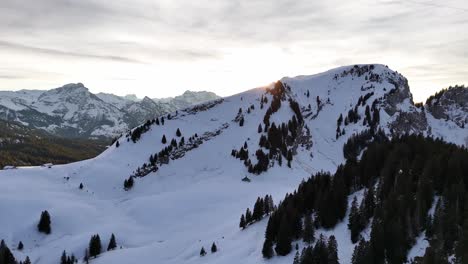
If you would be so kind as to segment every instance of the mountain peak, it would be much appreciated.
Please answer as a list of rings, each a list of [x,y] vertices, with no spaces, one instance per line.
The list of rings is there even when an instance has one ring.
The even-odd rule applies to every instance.
[[[88,88],[85,87],[83,83],[68,83],[70,84],[66,84],[61,87],[54,89],[55,90],[59,93],[64,93],[62,92],[69,93],[76,93],[89,92]]]

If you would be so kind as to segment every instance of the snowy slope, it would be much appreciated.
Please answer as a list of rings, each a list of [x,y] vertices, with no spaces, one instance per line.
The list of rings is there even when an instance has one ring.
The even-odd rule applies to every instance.
[[[282,79],[282,83],[287,86],[286,97],[298,102],[304,117],[303,140],[312,144],[298,144],[291,168],[275,164],[265,172],[258,175],[250,174],[242,162],[231,156],[231,151],[247,143],[251,159],[256,161],[255,154],[261,134],[256,130],[263,119],[268,107],[260,108],[260,97],[266,97],[269,105],[273,97],[265,90],[270,87],[253,89],[243,93],[173,113],[163,126],[154,124],[135,143],[124,135],[118,140],[120,146],[113,145],[95,159],[49,168],[22,168],[15,170],[0,171],[0,211],[9,213],[0,219],[0,235],[13,250],[21,239],[26,247],[22,252],[13,251],[20,260],[29,255],[34,263],[57,263],[63,250],[82,258],[92,234],[99,233],[105,248],[111,233],[115,233],[119,249],[102,254],[91,263],[133,263],[137,262],[178,263],[292,263],[293,254],[265,261],[261,254],[266,218],[242,231],[238,228],[240,214],[253,205],[258,196],[272,195],[276,204],[288,192],[292,192],[303,179],[320,170],[334,171],[344,160],[342,149],[344,143],[353,134],[367,129],[362,120],[341,126],[347,133],[336,137],[337,120],[340,115],[346,116],[349,110],[356,109],[361,116],[365,116],[365,108],[375,101],[381,116],[379,126],[388,133],[408,132],[429,134],[435,131],[446,140],[459,143],[458,138],[451,137],[453,130],[442,129],[446,124],[431,129],[432,121],[409,126],[405,120],[421,116],[424,112],[413,105],[406,78],[382,65],[362,65],[337,68],[321,74]],[[153,154],[161,151],[174,138],[180,141],[176,134],[179,128],[186,142],[196,133],[202,143],[144,177],[135,178],[135,186],[127,192],[123,188],[123,182]],[[334,233],[338,239],[340,263],[349,263],[353,247],[344,221],[331,231],[318,230],[328,235]],[[52,233],[47,236],[36,232],[36,225],[42,210],[48,210],[52,218]],[[285,100],[278,111],[272,114],[270,121],[278,124],[289,121],[294,113]],[[203,245],[208,251],[212,242],[216,242],[220,251],[201,258],[198,253]],[[372,92],[366,102],[356,107],[358,100]],[[467,135],[468,129],[458,127],[455,133]],[[239,125],[239,107],[244,119],[244,126]],[[250,183],[240,181],[245,175],[251,179]],[[168,143],[160,142],[163,135],[167,137]],[[80,182],[85,186],[83,190],[78,189]],[[362,191],[354,194],[362,198]]]

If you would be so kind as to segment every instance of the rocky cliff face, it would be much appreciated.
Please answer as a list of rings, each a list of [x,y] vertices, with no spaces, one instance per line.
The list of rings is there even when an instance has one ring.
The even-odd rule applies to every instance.
[[[425,106],[428,112],[429,112],[437,119],[450,120],[457,124],[458,126],[463,127],[468,123],[468,88],[461,86],[455,86],[443,90],[428,99]]]

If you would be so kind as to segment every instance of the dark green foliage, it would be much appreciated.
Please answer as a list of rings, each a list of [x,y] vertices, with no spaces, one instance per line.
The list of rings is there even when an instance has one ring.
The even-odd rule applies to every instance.
[[[298,252],[297,250],[295,256],[293,260],[293,264],[300,264],[301,262],[299,254],[299,250]]]
[[[242,215],[241,215],[239,227],[243,229],[248,225],[260,220],[266,215],[268,215],[274,208],[273,200],[271,196],[272,195],[266,195],[265,198],[258,197],[254,205],[253,213],[252,214],[249,208],[246,209],[245,218],[243,213]]]
[[[15,257],[13,255],[8,247],[5,243],[4,240],[1,240],[0,245],[0,264],[17,264]]]
[[[83,259],[86,264],[90,263],[89,262],[89,250],[87,249],[85,249],[85,253]]]
[[[147,132],[151,128],[152,122],[149,120],[147,120],[144,124],[135,128],[130,132],[130,136],[131,140],[135,143],[140,139],[141,135]]]
[[[177,128],[176,135],[177,137],[181,137],[182,135],[181,130],[180,132],[179,128]]]
[[[95,157],[105,150],[110,141],[101,139],[97,140],[73,138],[73,139],[58,137],[47,133],[42,130],[29,128],[18,123],[0,120],[0,134],[3,140],[0,150],[0,169],[7,165],[16,166],[38,166],[46,163],[63,164],[88,159]]]
[[[315,228],[313,223],[311,214],[307,213],[306,213],[304,221],[304,222],[303,241],[310,244],[310,243],[314,242],[315,238]]]
[[[200,256],[205,256],[206,254],[206,252],[203,246],[200,251]]]
[[[117,139],[116,143],[116,147],[117,149],[120,145],[119,141]]]
[[[371,247],[370,243],[365,241],[364,239],[360,239],[359,243],[355,248],[352,257],[352,264],[373,264],[372,258]]]
[[[166,144],[167,142],[167,140],[164,134],[161,141],[163,143],[161,144]]]
[[[24,246],[22,242],[23,241],[20,241],[17,247],[17,249],[21,251],[22,249],[23,251]]]
[[[115,249],[117,247],[116,240],[114,234],[112,234],[108,245],[107,250],[108,251]]]
[[[406,135],[387,140],[379,140],[373,143],[366,142],[367,147],[358,162],[353,156],[343,165],[339,166],[335,174],[319,173],[301,183],[293,194],[287,194],[282,202],[270,215],[265,234],[265,241],[276,241],[276,248],[282,249],[284,242],[278,247],[278,242],[294,238],[299,233],[303,237],[308,233],[306,223],[302,232],[298,232],[297,217],[304,218],[309,214],[315,214],[315,227],[332,228],[345,217],[348,196],[358,190],[365,190],[361,204],[354,202],[351,210],[350,223],[354,240],[359,239],[359,234],[373,218],[369,241],[360,240],[353,255],[353,263],[404,263],[409,250],[414,244],[417,237],[425,230],[430,247],[422,261],[426,263],[447,263],[448,256],[456,256],[464,261],[465,244],[468,214],[467,210],[468,206],[468,150],[436,139],[430,139],[414,135]],[[433,218],[427,214],[434,203],[434,197],[439,197]],[[302,256],[311,256],[314,250],[305,248]],[[288,250],[280,251],[283,255]]]
[[[269,240],[265,240],[263,246],[262,250],[262,254],[264,258],[269,259],[272,257],[273,257],[273,243]]]
[[[101,252],[102,251],[102,247],[100,238],[98,234],[91,236],[91,238],[89,244],[89,255],[90,257],[94,257],[98,256]]]
[[[322,234],[314,246],[308,246],[305,248],[303,250],[300,258],[295,258],[293,263],[304,264],[339,264],[338,255],[338,245],[336,240],[334,236],[332,236],[327,240]]]
[[[240,222],[239,227],[243,229],[246,227],[246,223],[245,219],[244,214],[242,214],[240,220]]]
[[[241,126],[241,128],[244,124],[244,117],[241,117],[240,121],[239,122],[239,126]]]
[[[328,248],[328,264],[339,264],[338,251],[338,244],[335,237],[333,235],[329,237],[327,246]]]
[[[280,223],[280,225],[276,241],[276,245],[275,250],[278,255],[285,256],[285,255],[289,254],[292,249],[291,242],[292,244],[292,230],[291,230],[288,218],[284,215]]]
[[[84,187],[82,183],[80,183],[79,188],[80,190],[84,188],[82,187]]]
[[[41,216],[39,222],[37,226],[38,227],[38,231],[46,234],[50,234],[51,232],[51,220],[50,215],[47,210],[41,213]]]
[[[345,158],[349,160],[350,159],[355,159],[361,152],[363,150],[372,142],[380,142],[387,141],[387,138],[382,130],[380,130],[375,133],[371,130],[366,130],[358,134],[351,136],[343,146],[343,153]]]
[[[134,183],[133,175],[132,177],[131,175],[128,179],[124,180],[124,189],[127,190],[131,189],[133,187]]]
[[[245,219],[247,224],[253,221],[252,214],[249,208],[246,209]]]
[[[357,204],[357,200],[356,197],[354,197],[350,211],[348,226],[349,231],[350,229],[351,235],[351,240],[354,244],[358,241],[360,232],[364,229],[365,226],[363,226],[361,213]]]
[[[31,264],[31,260],[30,260],[29,256],[26,256],[25,261],[24,259],[23,264]]]
[[[85,253],[83,259],[86,264],[90,263],[89,262],[89,257],[90,259],[89,254],[89,250],[87,249],[85,249]]]
[[[468,263],[468,204],[465,204],[465,217],[464,224],[463,224],[460,236],[457,246],[456,251],[456,257],[457,263]]]
[[[77,262],[79,260],[72,254],[71,256],[67,256],[65,249],[62,254],[60,263],[63,264],[73,264]]]
[[[211,253],[214,253],[218,251],[216,250],[218,250],[216,245],[213,241],[213,243],[211,247]]]

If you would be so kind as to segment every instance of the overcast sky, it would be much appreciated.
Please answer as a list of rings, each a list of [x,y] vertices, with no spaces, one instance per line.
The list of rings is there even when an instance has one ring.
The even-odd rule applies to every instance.
[[[109,92],[121,95],[134,93],[139,96],[162,97],[178,95],[187,90],[209,90],[222,95],[229,95],[272,82],[282,77],[317,73],[337,66],[365,63],[383,63],[407,76],[416,101],[421,101],[434,92],[450,85],[468,83],[468,0],[359,0],[349,1],[327,0],[139,0],[0,0],[0,90],[6,90],[55,88],[69,82],[82,82],[93,92]]]

